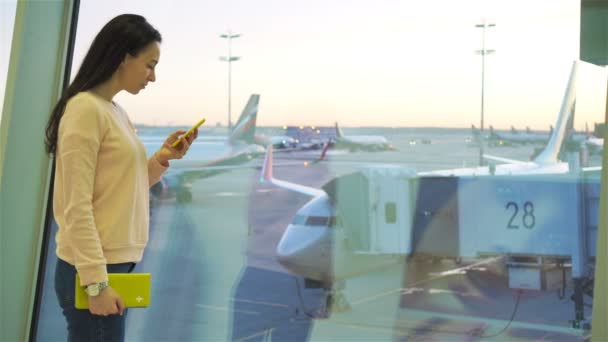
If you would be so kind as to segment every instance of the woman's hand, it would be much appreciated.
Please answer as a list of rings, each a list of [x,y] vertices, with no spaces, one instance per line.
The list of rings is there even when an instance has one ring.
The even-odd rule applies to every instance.
[[[89,310],[91,314],[105,316],[116,314],[122,315],[125,309],[125,305],[124,302],[120,296],[111,286],[107,286],[100,292],[98,296],[88,296],[89,304]]]
[[[178,140],[179,136],[187,132],[183,130],[177,130],[170,135],[165,141],[159,150],[155,152],[155,157],[159,163],[163,165],[168,166],[168,161],[175,159],[180,159],[186,154],[192,143],[198,136],[198,130],[194,131],[180,142],[175,148],[172,146],[175,141]]]

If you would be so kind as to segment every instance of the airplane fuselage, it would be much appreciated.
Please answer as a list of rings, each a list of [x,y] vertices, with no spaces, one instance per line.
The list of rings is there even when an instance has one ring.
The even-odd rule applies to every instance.
[[[376,151],[390,151],[395,149],[388,141],[385,137],[381,136],[342,136],[340,137],[336,137],[334,141],[330,142],[335,146],[332,147],[339,149],[348,149],[354,151],[367,151],[371,152]]]

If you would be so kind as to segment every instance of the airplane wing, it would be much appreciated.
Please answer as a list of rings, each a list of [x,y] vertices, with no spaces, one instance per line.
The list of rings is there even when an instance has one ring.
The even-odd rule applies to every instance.
[[[198,168],[182,168],[177,171],[185,175],[190,175],[195,176],[198,174],[209,172],[221,172],[226,171],[248,169],[262,169],[264,165],[260,163],[251,163],[253,164],[237,165],[211,166],[207,166]],[[310,163],[307,161],[296,161],[292,162],[283,162],[272,166],[275,167],[298,166],[306,166]]]
[[[591,167],[587,167],[581,168],[582,171],[587,172],[593,172],[602,171],[602,166],[595,166]]]
[[[552,164],[558,162],[558,156],[568,132],[567,132],[574,114],[576,98],[576,86],[578,67],[578,61],[574,61],[568,81],[567,86],[558,115],[556,124],[547,144],[542,152],[534,158],[534,162],[541,165]]]
[[[490,155],[484,154],[483,157],[484,159],[496,161],[504,163],[514,164],[527,165],[529,164],[529,162],[525,162],[523,161],[506,158]]]
[[[534,158],[534,162],[538,165],[553,165],[559,163],[558,156],[563,144],[567,131],[569,122],[573,116],[575,106],[576,88],[576,82],[578,66],[578,62],[574,60],[572,67],[567,86],[557,118],[556,129],[552,131],[551,135],[544,149],[538,156]],[[486,159],[514,165],[528,165],[531,163],[522,161],[499,157],[484,154],[483,157]]]
[[[235,170],[240,170],[261,168],[256,164],[251,165],[245,165],[223,166],[210,166],[198,168],[189,168],[185,169],[183,168],[176,171],[176,173],[179,173],[185,177],[192,178],[204,178],[212,175],[217,173]]]
[[[260,179],[260,182],[268,182],[276,186],[289,190],[307,195],[312,197],[316,197],[326,194],[323,190],[285,181],[280,180],[273,178],[273,164],[272,147],[270,144],[267,148],[266,156],[265,157]]]
[[[192,183],[198,179],[206,178],[230,171],[237,170],[252,169],[259,168],[259,165],[237,165],[215,166],[208,166],[196,168],[195,167],[189,168],[182,168],[167,172],[163,177],[168,178],[174,177],[178,179],[182,182],[186,184]]]

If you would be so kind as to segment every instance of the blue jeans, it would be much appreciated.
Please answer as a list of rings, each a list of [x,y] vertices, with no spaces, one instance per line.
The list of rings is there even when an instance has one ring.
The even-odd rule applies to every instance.
[[[68,342],[83,341],[97,341],[101,342],[110,341],[124,341],[125,331],[125,322],[127,314],[127,310],[121,315],[100,316],[91,314],[88,309],[75,309],[75,284],[76,270],[74,266],[58,258],[55,273],[55,289],[59,304],[67,321],[68,337]],[[130,273],[133,269],[136,263],[123,263],[119,264],[111,264],[107,265],[107,273]]]

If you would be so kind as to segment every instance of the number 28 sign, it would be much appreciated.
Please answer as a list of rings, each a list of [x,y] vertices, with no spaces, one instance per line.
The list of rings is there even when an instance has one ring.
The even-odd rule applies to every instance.
[[[534,254],[569,255],[573,249],[581,223],[581,202],[580,187],[577,182],[560,179],[556,180],[548,177],[532,179],[521,177],[479,177],[459,180],[458,196],[460,248],[464,256],[474,256],[485,253],[511,253]]]
[[[534,213],[534,206],[533,202],[529,201],[524,202],[521,206],[516,202],[512,201],[508,201],[505,207],[512,214],[509,219],[507,225],[507,229],[518,229],[523,226],[528,229],[533,229],[536,223],[536,219]]]

